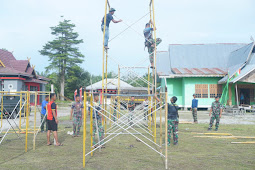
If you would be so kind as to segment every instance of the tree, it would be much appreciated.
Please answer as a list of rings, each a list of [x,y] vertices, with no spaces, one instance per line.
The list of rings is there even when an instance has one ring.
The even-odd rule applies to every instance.
[[[65,91],[66,72],[68,75],[68,70],[72,67],[76,66],[81,63],[83,62],[84,55],[80,52],[78,47],[76,46],[84,42],[83,41],[82,39],[78,40],[79,33],[75,32],[74,31],[75,25],[70,23],[70,20],[65,20],[64,18],[64,21],[60,21],[58,25],[54,27],[50,27],[52,31],[51,34],[55,36],[55,39],[52,41],[50,41],[44,45],[42,50],[39,51],[41,55],[48,56],[49,58],[50,63],[49,64],[46,68],[47,71],[56,71],[57,74],[59,79],[60,85],[60,99],[64,101],[64,94],[65,96],[64,89]]]
[[[79,90],[79,88],[88,86],[90,83],[90,73],[86,71],[78,66],[74,66],[70,68],[69,67],[68,72],[66,78],[66,88],[65,86],[66,95],[69,99],[73,99],[74,92],[76,89]]]

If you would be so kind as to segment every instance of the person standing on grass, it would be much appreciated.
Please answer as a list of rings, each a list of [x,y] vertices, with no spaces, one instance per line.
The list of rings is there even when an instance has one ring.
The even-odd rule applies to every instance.
[[[133,120],[132,122],[133,119],[133,116],[134,112],[133,114],[135,107],[135,100],[134,102],[135,98],[133,95],[131,98],[131,100],[128,104],[129,113],[129,117],[128,120],[131,126],[133,124]]]
[[[194,123],[198,124],[196,123],[198,123],[197,119],[197,115],[198,101],[196,98],[196,94],[193,94],[193,97],[191,109],[194,121]]]
[[[113,8],[112,7],[109,11],[109,12],[106,16],[106,21],[105,32],[104,45],[105,49],[110,49],[108,48],[109,32],[109,25],[112,20],[113,22],[114,23],[118,23],[123,21],[121,20],[117,20],[119,21],[114,20],[113,16],[116,10]],[[103,19],[100,21],[102,22],[101,27],[102,32],[104,32],[104,16]]]
[[[47,119],[45,115],[46,115],[46,107],[48,103],[49,99],[49,98],[48,94],[46,97],[45,95],[45,99],[42,103],[41,110],[41,132],[46,132],[47,132],[48,128],[47,124],[46,122],[46,127],[45,131],[44,131],[44,127],[46,120]]]
[[[84,109],[82,102],[80,102],[80,97],[81,96],[77,95],[75,97],[75,102],[72,103],[70,116],[70,120],[74,119],[73,120],[73,137],[79,137],[80,129],[82,125],[83,116],[84,114],[83,107]]]
[[[168,137],[168,146],[170,146],[171,137],[171,133],[173,133],[173,135],[174,145],[178,145],[178,129],[179,119],[178,110],[179,108],[177,104],[176,105],[177,97],[175,96],[173,96],[170,100],[171,103],[167,103],[168,105],[168,135],[167,133]],[[159,103],[160,101],[157,97],[156,95],[154,96]]]
[[[61,145],[63,144],[59,143],[58,138],[58,132],[57,134],[58,124],[59,122],[57,116],[57,105],[55,103],[56,98],[56,94],[55,93],[51,93],[50,96],[51,101],[47,104],[47,111],[48,109],[47,120],[48,127],[47,136],[47,146],[52,145],[50,141],[50,134],[52,130],[53,132],[54,138],[56,143],[55,146],[63,146]]]
[[[100,137],[97,139],[101,141],[99,142],[102,146],[100,147],[105,148],[105,147],[106,146],[102,145],[104,141],[104,129],[102,125],[102,116],[100,112],[101,110],[101,105],[99,103],[99,97],[98,95],[94,95],[93,110],[93,145],[97,144],[96,143],[96,141],[95,134],[98,133],[98,137]],[[95,147],[95,148],[99,146],[97,145],[93,147]]]
[[[212,129],[213,124],[215,119],[216,119],[215,130],[216,131],[218,131],[220,119],[222,115],[222,105],[219,101],[219,96],[216,96],[215,98],[215,102],[212,103],[211,109],[209,115],[210,118],[211,116],[210,121],[210,122],[209,126],[208,131],[211,131]]]

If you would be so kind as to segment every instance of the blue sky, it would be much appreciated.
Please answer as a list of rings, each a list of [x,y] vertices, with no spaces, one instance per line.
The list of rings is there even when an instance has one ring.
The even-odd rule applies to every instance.
[[[54,38],[49,27],[57,25],[63,15],[66,19],[70,19],[76,26],[76,31],[80,34],[80,38],[84,40],[84,43],[80,45],[80,50],[85,56],[85,62],[81,65],[85,70],[98,75],[102,73],[102,33],[100,29],[100,22],[104,14],[104,0],[42,0],[1,0],[0,13],[0,48],[5,48],[13,52],[16,59],[26,59],[31,56],[31,63],[34,64],[37,71],[43,71],[48,64],[48,58],[39,54],[39,51],[46,42]],[[254,8],[255,4],[255,0],[155,0],[157,34],[163,41],[158,48],[158,50],[168,50],[168,44],[219,43],[249,43],[251,34],[255,39],[255,24],[254,20],[255,12]],[[140,62],[140,66],[149,66],[148,54],[144,49],[144,40],[141,36],[145,24],[150,19],[148,15],[132,27],[138,32],[129,29],[123,34],[111,41],[109,45],[110,49],[109,54],[109,70],[117,72],[117,66],[111,58],[118,61],[119,65],[132,66],[136,65]],[[119,0],[110,0],[111,6],[117,9],[116,16],[122,19],[126,23],[110,24],[110,39],[126,28],[125,24],[131,24],[149,12],[149,0],[131,0],[127,1]]]

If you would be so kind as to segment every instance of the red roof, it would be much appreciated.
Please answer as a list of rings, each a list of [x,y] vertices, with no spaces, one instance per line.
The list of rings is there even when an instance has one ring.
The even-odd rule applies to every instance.
[[[8,51],[4,50],[1,50],[0,48],[0,59],[4,64],[6,67],[11,67],[10,61],[12,60],[16,60],[12,53]]]
[[[173,68],[172,70],[174,74],[185,75],[225,75],[227,74],[227,70],[226,69],[218,68],[190,68],[192,69],[188,68]]]
[[[0,74],[5,75],[14,75],[27,77],[27,79],[26,81],[30,82],[43,83],[47,83],[46,80],[47,82],[47,78],[39,77],[37,77],[34,70],[30,65],[29,60],[16,60],[16,59],[11,52],[5,50],[1,50],[0,48],[0,59],[3,63],[6,66],[4,67],[0,67]],[[46,81],[44,81],[45,79]],[[30,79],[31,78],[33,79]]]
[[[11,60],[10,63],[12,67],[16,70],[20,71],[25,72],[27,67],[29,63],[28,60]]]

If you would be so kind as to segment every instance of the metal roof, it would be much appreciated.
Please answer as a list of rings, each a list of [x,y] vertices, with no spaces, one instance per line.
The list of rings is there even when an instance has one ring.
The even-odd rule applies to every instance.
[[[176,74],[184,74],[193,75],[191,74],[196,75],[223,75],[227,74],[227,70],[223,68],[209,68],[211,69],[207,68],[172,68],[173,73]]]
[[[157,54],[157,62],[156,60],[157,68],[157,72],[159,76],[166,76],[170,74],[173,74],[171,70],[170,63],[169,52],[167,51],[158,51]]]
[[[243,78],[250,73],[255,70],[255,53],[253,53],[251,54],[249,60],[250,58],[249,62],[245,65],[243,69],[241,69],[241,71],[239,75],[229,82],[234,83],[235,83]]]
[[[248,64],[250,65],[246,65],[241,71],[239,75],[229,82],[234,83],[235,83],[243,78],[250,73],[255,70],[255,64]]]
[[[109,79],[108,77],[107,82],[107,89],[118,89],[118,79]],[[92,90],[102,89],[102,80],[86,87],[86,90],[90,90],[94,89]],[[124,88],[129,88],[134,87],[129,84],[121,80],[120,81],[120,86],[121,90],[122,88],[126,89]],[[104,79],[104,83],[106,83],[106,79]]]
[[[228,62],[227,64],[228,68],[232,66],[240,64],[244,64],[249,58],[249,55],[251,51],[253,46],[253,42],[249,44],[244,46],[241,48],[237,49],[229,54],[228,58]]]
[[[228,60],[228,57],[231,52],[240,48],[246,45],[247,44],[241,44],[225,43],[223,44],[193,44],[173,45],[169,45],[169,49],[170,65],[173,68],[226,68]]]
[[[250,55],[254,47],[254,42],[251,43],[245,46],[230,53],[228,61],[228,71],[229,77],[233,77],[234,74],[240,69],[241,69],[241,74],[237,77],[230,81],[232,83],[237,81],[235,80],[239,80],[242,78],[244,77],[241,77],[247,74],[245,73],[250,71],[248,70],[254,68],[251,66],[247,66],[250,65],[255,64],[254,52],[252,55]],[[219,81],[218,83],[223,84],[221,83],[226,83],[227,79],[228,79],[228,75],[226,76],[220,80]],[[244,75],[242,74],[243,72],[244,74]]]
[[[183,77],[188,76],[194,76],[198,75],[207,77],[208,76],[217,76],[221,77],[227,74],[228,70],[228,59],[230,53],[236,50],[246,46],[248,44],[236,43],[220,43],[218,44],[169,44],[169,52],[163,52],[161,51],[157,53],[157,73],[161,76],[169,76],[173,77],[182,75]]]

